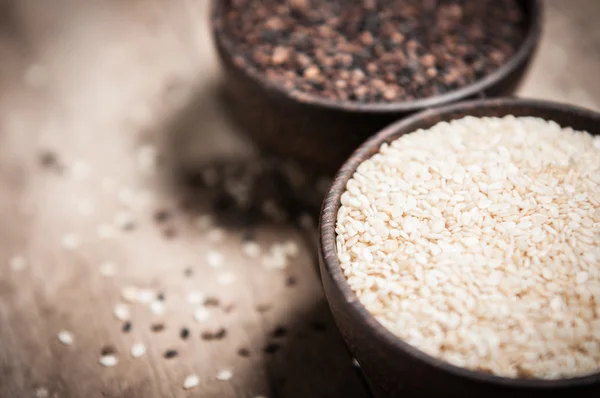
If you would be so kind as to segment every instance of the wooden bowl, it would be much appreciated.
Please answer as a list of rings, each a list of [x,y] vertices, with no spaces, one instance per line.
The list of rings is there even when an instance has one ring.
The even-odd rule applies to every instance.
[[[229,100],[228,105],[232,114],[242,127],[265,152],[287,159],[293,159],[303,166],[320,173],[333,174],[354,149],[375,132],[392,122],[417,111],[466,99],[484,96],[495,97],[512,93],[522,77],[536,49],[540,36],[542,11],[540,0],[518,0],[526,17],[526,35],[520,48],[502,67],[475,83],[441,95],[414,101],[366,104],[328,100],[314,95],[288,90],[269,80],[262,74],[244,64],[235,61],[236,56],[224,26],[223,17],[229,6],[229,1],[212,0],[212,31],[217,49],[224,69],[224,88]]]
[[[320,220],[320,270],[326,296],[336,322],[348,346],[361,365],[366,375],[392,397],[509,397],[545,397],[551,394],[556,397],[574,397],[597,396],[600,389],[600,373],[582,377],[558,380],[514,379],[499,377],[457,367],[428,355],[404,342],[386,329],[364,308],[347,283],[336,254],[335,226],[341,196],[358,165],[379,151],[380,145],[421,128],[426,129],[441,121],[447,121],[468,115],[477,116],[534,116],[556,121],[561,126],[570,126],[577,130],[585,130],[594,135],[600,134],[600,114],[574,107],[550,102],[520,99],[494,99],[472,101],[424,111],[391,125],[375,135],[357,149],[345,163],[335,177],[323,204]]]

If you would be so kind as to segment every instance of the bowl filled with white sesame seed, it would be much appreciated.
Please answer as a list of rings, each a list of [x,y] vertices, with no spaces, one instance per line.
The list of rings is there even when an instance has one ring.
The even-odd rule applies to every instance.
[[[550,102],[521,99],[496,99],[473,101],[425,111],[385,128],[357,149],[338,172],[324,202],[320,222],[321,275],[327,298],[341,333],[367,376],[392,396],[526,396],[597,396],[600,384],[600,114],[588,110]]]

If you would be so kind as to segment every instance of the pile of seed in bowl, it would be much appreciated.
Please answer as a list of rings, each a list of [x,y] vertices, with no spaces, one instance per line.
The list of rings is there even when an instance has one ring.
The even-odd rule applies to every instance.
[[[361,164],[347,184],[337,216],[337,254],[348,282],[362,304],[389,330],[407,342],[429,354],[458,366],[507,377],[559,379],[600,371],[600,138],[538,118],[506,116],[502,118],[466,118],[438,124],[427,130],[419,130],[382,146],[379,152]]]
[[[222,21],[217,21],[228,38],[238,62],[248,66],[288,90],[296,90],[333,100],[364,102],[389,102],[413,100],[442,94],[473,83],[495,71],[511,57],[522,43],[525,33],[523,13],[516,0],[264,0],[230,0],[227,11]]]

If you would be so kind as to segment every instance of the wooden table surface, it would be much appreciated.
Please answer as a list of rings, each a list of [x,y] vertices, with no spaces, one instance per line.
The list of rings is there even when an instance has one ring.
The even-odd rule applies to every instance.
[[[334,327],[315,272],[311,228],[306,223],[309,206],[281,221],[277,217],[253,218],[254,210],[231,211],[231,198],[222,191],[249,188],[242,182],[223,188],[224,182],[246,177],[255,182],[250,204],[263,203],[271,196],[282,199],[279,185],[269,170],[258,168],[257,153],[228,120],[218,94],[219,70],[207,29],[207,0],[2,0],[0,24],[0,356],[0,398],[50,397],[71,398],[116,397],[146,398],[161,397],[370,397],[370,393]],[[558,100],[600,110],[600,30],[596,28],[600,5],[596,0],[547,1],[545,30],[539,53],[518,94],[523,96]],[[115,318],[114,308],[133,287],[152,292],[156,304],[126,303],[131,317],[131,331],[123,332],[124,321]],[[245,255],[243,242],[253,238],[264,251],[258,259]],[[209,298],[207,319],[196,320],[198,292]],[[114,352],[119,364],[104,368],[99,362],[103,350]],[[145,356],[133,359],[129,349],[138,341],[148,347]],[[184,378],[196,373],[200,385],[188,391],[182,388]],[[62,329],[73,333],[73,345],[63,345],[57,337]],[[268,252],[279,252],[287,248],[286,262]],[[232,372],[230,380],[218,380],[224,369]],[[181,338],[182,327],[190,330],[188,339]],[[164,358],[169,349],[178,353],[174,358]],[[271,214],[269,201],[264,212]]]

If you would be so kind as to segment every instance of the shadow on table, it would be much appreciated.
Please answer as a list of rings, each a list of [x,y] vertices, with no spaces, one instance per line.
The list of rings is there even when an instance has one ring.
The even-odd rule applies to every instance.
[[[165,180],[169,195],[175,195],[182,211],[190,215],[205,213],[213,215],[219,225],[229,230],[250,231],[258,226],[262,228],[293,224],[303,229],[310,218],[313,229],[306,238],[310,240],[307,246],[312,248],[314,265],[318,268],[316,254],[316,224],[325,182],[313,175],[305,175],[302,170],[288,162],[266,156],[254,148],[250,151],[242,130],[228,119],[226,99],[217,84],[199,91],[178,114],[164,126],[163,143],[166,169]],[[271,391],[269,397],[286,397],[347,398],[371,396],[358,369],[352,364],[352,360],[335,326],[323,295],[314,290],[320,296],[309,301],[315,305],[298,315],[287,314],[294,321],[286,327],[286,332],[280,336],[268,335],[264,352]]]

